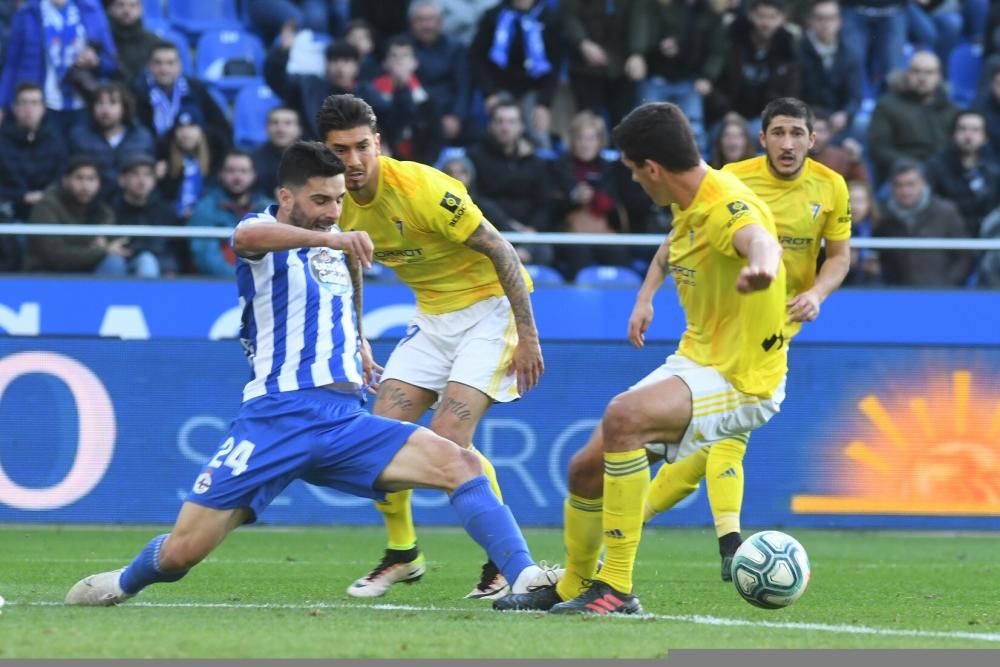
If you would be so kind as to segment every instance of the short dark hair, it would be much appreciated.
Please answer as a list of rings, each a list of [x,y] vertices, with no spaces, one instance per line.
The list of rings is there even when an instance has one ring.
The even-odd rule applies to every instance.
[[[69,157],[65,165],[63,172],[64,177],[71,175],[80,169],[85,167],[89,167],[93,168],[100,178],[100,166],[95,158],[88,154],[76,154]]]
[[[388,40],[385,46],[384,53],[386,56],[393,47],[404,47],[413,49],[414,45],[412,39],[408,36],[404,34],[397,35]]]
[[[150,48],[148,60],[151,60],[155,52],[165,50],[171,50],[175,52],[180,56],[180,47],[172,41],[164,39],[160,39],[153,43],[152,47]]]
[[[345,173],[345,166],[337,156],[327,147],[323,143],[316,141],[296,141],[284,151],[278,170],[278,184],[283,187],[298,188],[304,186],[309,179],[316,177],[327,178]]]
[[[29,91],[37,91],[42,94],[44,99],[44,91],[40,84],[29,81],[24,81],[19,83],[18,83],[15,89],[13,100],[15,100],[23,93]]]
[[[288,112],[293,113],[298,121],[301,122],[298,110],[292,107],[282,104],[283,105],[276,106],[270,109],[267,114],[266,118],[269,122],[273,115],[279,112]]]
[[[950,129],[950,133],[952,136],[956,132],[959,123],[962,118],[969,116],[974,116],[982,119],[985,128],[987,124],[985,117],[982,112],[972,109],[964,109],[957,112],[953,118]]]
[[[242,158],[246,158],[253,163],[253,157],[251,153],[245,150],[237,148],[231,148],[226,151],[220,163],[220,166],[224,166],[227,161],[233,157]]]
[[[890,182],[900,175],[912,171],[917,172],[924,181],[926,177],[923,165],[917,160],[910,158],[900,158],[893,162],[890,171]]]
[[[325,58],[326,62],[337,60],[348,60],[359,61],[361,57],[357,48],[353,45],[343,40],[338,40],[329,44],[325,50]]]
[[[779,115],[804,120],[808,131],[812,133],[815,117],[811,108],[804,101],[791,97],[781,97],[773,100],[766,105],[761,115],[762,123],[762,131],[766,133],[772,120]]]
[[[329,132],[335,130],[347,130],[364,126],[369,127],[373,133],[377,131],[377,120],[374,112],[369,104],[362,99],[351,94],[341,94],[339,95],[331,95],[326,98],[317,114],[317,124],[321,140],[326,138]]]
[[[521,107],[513,97],[505,93],[500,93],[497,100],[490,109],[488,115],[488,120],[492,121],[499,110],[506,108],[513,108],[518,111],[519,115],[523,122],[523,113]]]
[[[697,167],[702,159],[690,123],[678,106],[667,102],[655,102],[641,105],[628,114],[613,130],[613,141],[627,159],[640,165],[651,159],[669,172],[682,172]]]
[[[750,0],[747,10],[752,11],[757,8],[763,6],[771,7],[783,13],[786,11],[786,4],[785,0]]]

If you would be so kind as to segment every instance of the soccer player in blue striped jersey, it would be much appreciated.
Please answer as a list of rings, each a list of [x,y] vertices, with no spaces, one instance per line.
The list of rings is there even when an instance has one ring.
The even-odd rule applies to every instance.
[[[243,312],[241,338],[252,369],[240,410],[218,450],[196,478],[171,532],[152,539],[127,568],[88,576],[72,587],[64,600],[71,605],[107,606],[122,603],[152,583],[177,581],[215,549],[237,526],[255,521],[261,511],[295,479],[374,499],[384,498],[386,492],[417,487],[445,490],[469,535],[483,547],[519,593],[555,580],[555,573],[536,566],[510,510],[493,494],[477,455],[421,426],[370,414],[363,409],[366,387],[374,379],[372,357],[361,334],[361,266],[370,266],[374,248],[366,232],[341,232],[336,226],[346,190],[343,163],[320,142],[297,142],[284,153],[279,169],[279,204],[243,219],[233,233],[233,245],[239,258],[237,281]]]

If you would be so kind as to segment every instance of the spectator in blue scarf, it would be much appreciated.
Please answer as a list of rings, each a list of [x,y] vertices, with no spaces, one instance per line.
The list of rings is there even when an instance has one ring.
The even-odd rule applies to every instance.
[[[13,101],[13,95],[18,83],[29,82],[38,83],[44,90],[46,106],[52,113],[50,117],[59,122],[64,131],[68,130],[85,106],[84,88],[113,73],[117,65],[116,49],[102,6],[95,0],[27,0],[14,16],[3,69],[0,75],[0,109],[8,109]]]

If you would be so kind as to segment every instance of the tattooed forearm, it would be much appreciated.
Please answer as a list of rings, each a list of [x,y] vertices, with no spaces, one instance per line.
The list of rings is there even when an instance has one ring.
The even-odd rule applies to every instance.
[[[353,292],[353,302],[357,321],[358,337],[363,338],[362,322],[363,316],[363,271],[360,260],[356,257],[352,256],[348,256],[347,260],[351,277]]]
[[[519,258],[512,245],[485,221],[466,241],[466,245],[490,258],[495,268],[499,280],[510,303],[520,338],[537,337],[537,333],[529,293],[522,274],[522,266]]]
[[[438,410],[439,413],[445,412],[449,412],[453,414],[458,418],[460,422],[465,422],[472,419],[472,412],[468,407],[467,403],[450,398],[446,398]]]
[[[413,401],[407,397],[406,392],[399,387],[388,384],[382,384],[377,393],[375,410],[379,414],[408,413],[413,406]]]

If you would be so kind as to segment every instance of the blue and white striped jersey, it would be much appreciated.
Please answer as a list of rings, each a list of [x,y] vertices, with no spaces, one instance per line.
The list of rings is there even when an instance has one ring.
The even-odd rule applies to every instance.
[[[352,300],[353,289],[349,270],[343,252],[324,248],[304,248],[268,253],[257,259],[238,258],[236,270],[240,304],[243,309],[240,337],[251,366],[251,379],[244,388],[243,402],[263,395],[322,386],[334,383],[352,383],[360,389],[364,384],[361,368],[358,330]],[[263,212],[246,215],[240,224],[275,222],[276,206],[272,205]],[[335,226],[331,233],[340,233]]]

